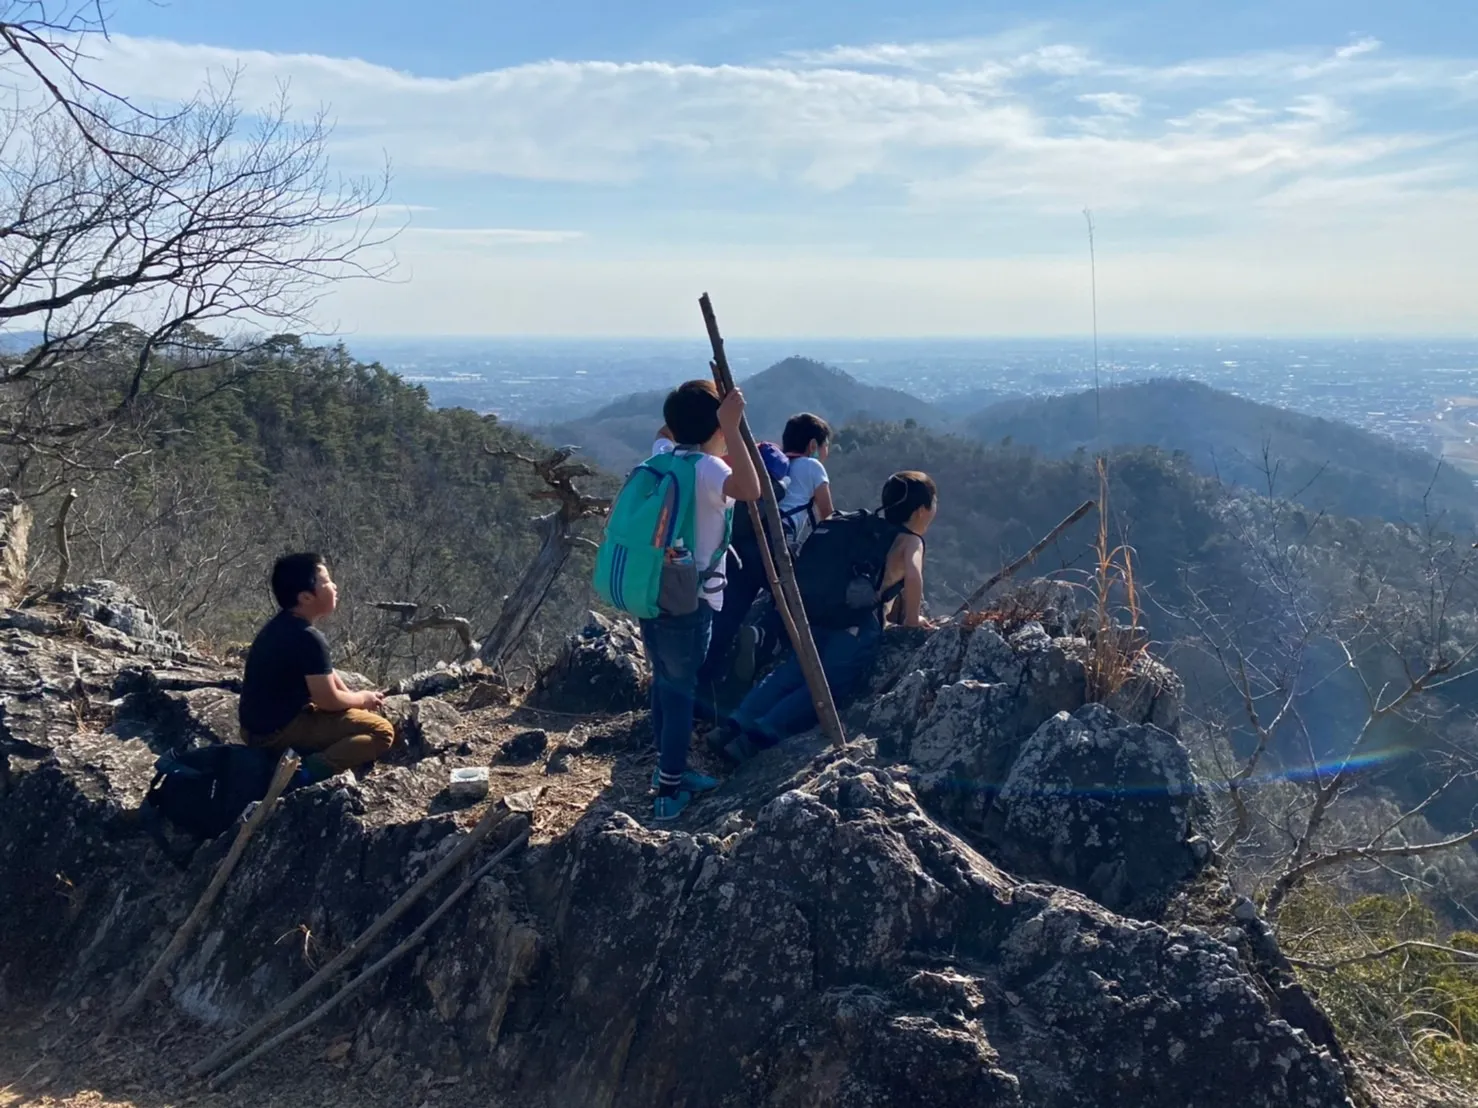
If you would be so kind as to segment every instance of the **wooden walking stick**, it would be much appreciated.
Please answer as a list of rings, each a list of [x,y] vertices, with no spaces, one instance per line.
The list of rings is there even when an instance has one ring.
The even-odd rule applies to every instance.
[[[764,478],[765,466],[746,418],[741,420],[740,429],[743,443],[760,475],[764,518],[768,521],[769,557],[765,559],[775,602],[784,620],[809,690],[820,726],[834,746],[845,744],[845,733],[825,676],[799,591],[789,550],[784,538],[782,517],[770,482]],[[735,387],[709,294],[703,293],[699,302],[713,352],[712,369],[721,397]],[[749,507],[758,537],[767,533],[761,525],[758,505],[751,503]]]
[[[132,1015],[143,1003],[149,990],[167,971],[183,952],[189,941],[206,917],[244,853],[249,842],[258,829],[272,814],[276,801],[285,789],[299,765],[299,759],[289,751],[280,758],[273,778],[265,796],[238,831],[229,852],[219,865],[212,880],[200,897],[192,911],[177,930],[170,943],[120,1008],[115,1011],[107,1024],[105,1033],[111,1033],[121,1021]]]
[[[1062,532],[1081,519],[1096,506],[1096,501],[1089,500],[1080,505],[1075,511],[1063,520],[1025,554],[995,574],[974,592],[954,614],[958,616],[972,610],[998,583],[1011,577],[1023,567],[1035,561],[1044,549],[1059,537]]]
[[[466,860],[479,843],[501,822],[516,812],[532,812],[539,789],[510,794],[490,806],[478,823],[465,837],[341,952],[288,998],[246,1030],[191,1067],[188,1072],[193,1077],[205,1076],[252,1047],[261,1037],[274,1029],[305,1001],[328,985],[340,972],[358,959],[374,941],[449,873]]]

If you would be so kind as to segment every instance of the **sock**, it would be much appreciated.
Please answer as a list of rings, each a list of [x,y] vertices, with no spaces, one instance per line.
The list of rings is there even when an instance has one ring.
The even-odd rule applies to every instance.
[[[670,775],[666,773],[659,773],[658,792],[658,797],[672,797],[677,795],[680,789],[682,778],[681,774],[675,775]]]

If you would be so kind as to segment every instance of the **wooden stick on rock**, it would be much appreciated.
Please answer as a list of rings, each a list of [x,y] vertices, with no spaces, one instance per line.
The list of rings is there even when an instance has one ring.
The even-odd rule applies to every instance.
[[[299,760],[293,753],[286,753],[280,759],[266,795],[239,829],[230,849],[191,912],[177,930],[169,944],[123,1004],[114,1012],[107,1025],[105,1033],[111,1033],[121,1021],[132,1015],[143,1003],[151,987],[160,980],[181,954],[209,912],[244,853],[248,844],[258,829],[272,814],[276,802],[298,768]]]
[[[827,682],[805,612],[788,547],[784,537],[782,519],[772,486],[764,476],[765,467],[748,422],[745,418],[740,425],[743,446],[750,454],[761,477],[760,483],[772,562],[766,569],[774,571],[771,582],[775,602],[785,621],[822,730],[836,747],[845,744],[845,733]],[[713,351],[712,368],[721,397],[735,387],[709,294],[703,293],[699,302]],[[766,533],[760,525],[758,506],[751,502],[750,509],[758,538]]]
[[[531,811],[539,790],[526,790],[505,797],[491,805],[473,830],[342,951],[288,998],[246,1030],[189,1069],[190,1076],[201,1077],[241,1054],[295,1011],[301,1004],[324,988],[343,970],[359,958],[373,942],[448,874],[466,860],[479,843],[498,825],[513,813]]]
[[[1095,507],[1096,501],[1089,500],[1080,505],[1074,512],[1059,523],[1029,551],[992,576],[969,597],[956,612],[957,616],[972,610],[998,583],[1011,577],[1023,567],[1035,561],[1044,549],[1059,537],[1062,532],[1081,519]]]
[[[211,1089],[217,1089],[259,1058],[326,1018],[334,1009],[371,979],[418,946],[432,927],[485,876],[499,863],[528,840],[532,828],[526,828],[518,836],[470,874],[407,938],[345,985],[310,1014],[265,1042],[209,1082]]]

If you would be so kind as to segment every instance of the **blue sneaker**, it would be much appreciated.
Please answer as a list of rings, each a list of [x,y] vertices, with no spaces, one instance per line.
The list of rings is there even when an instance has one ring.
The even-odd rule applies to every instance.
[[[680,789],[696,795],[717,789],[721,783],[718,779],[689,770],[684,772],[681,780]],[[651,788],[656,791],[660,785],[660,770],[654,769],[651,780]]]
[[[681,790],[670,796],[657,796],[654,801],[654,820],[664,822],[677,820],[693,800],[693,794],[685,790]]]

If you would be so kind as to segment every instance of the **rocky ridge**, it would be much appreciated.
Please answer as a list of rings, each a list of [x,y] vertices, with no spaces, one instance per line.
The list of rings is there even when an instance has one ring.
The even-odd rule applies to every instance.
[[[224,1036],[278,1003],[460,840],[479,813],[446,802],[447,768],[458,752],[555,783],[573,757],[610,765],[566,826],[537,828],[529,848],[490,875],[403,961],[335,1017],[339,1057],[382,1089],[405,1073],[445,1074],[482,1101],[513,1105],[973,1105],[1070,1106],[1351,1104],[1349,1073],[1326,1021],[1294,980],[1254,907],[1226,889],[1198,827],[1200,796],[1177,736],[1178,694],[1173,674],[1145,662],[1110,704],[1084,704],[1080,636],[1066,599],[1029,619],[891,636],[869,693],[848,709],[856,738],[840,751],[806,735],[744,766],[676,828],[650,826],[640,782],[652,768],[641,716],[626,716],[510,753],[478,736],[485,716],[444,692],[398,705],[407,752],[359,782],[306,788],[285,798],[156,1000],[155,1014]],[[0,618],[0,746],[8,766],[0,808],[1,1007],[105,1009],[127,992],[168,940],[226,850],[228,837],[204,846],[182,871],[131,824],[159,750],[230,739],[234,676],[170,638],[119,586],[100,583]],[[639,704],[644,671],[629,627],[595,622],[540,685],[548,706],[594,695],[617,710]],[[386,944],[412,929],[430,906],[403,919]]]

